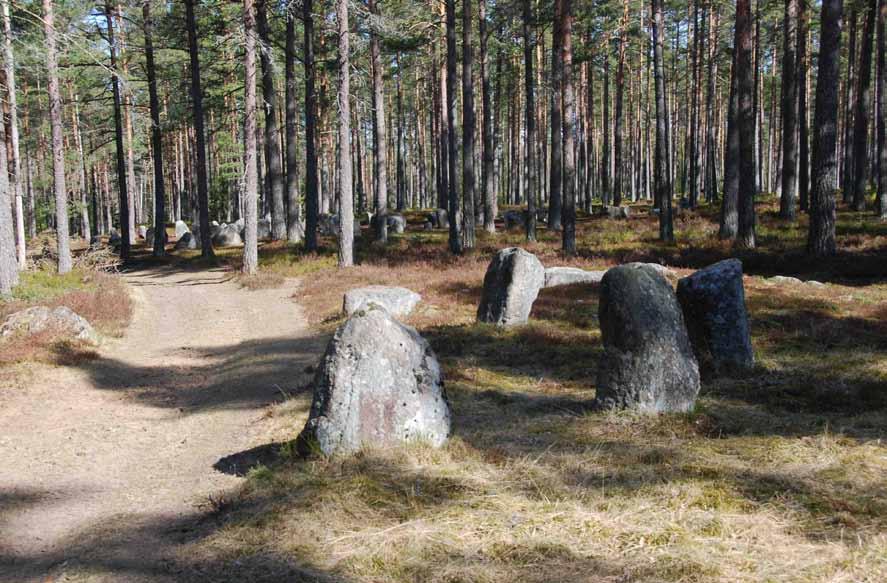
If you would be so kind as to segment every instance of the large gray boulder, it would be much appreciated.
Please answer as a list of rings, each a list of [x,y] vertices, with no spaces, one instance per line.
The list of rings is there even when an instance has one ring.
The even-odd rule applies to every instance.
[[[536,256],[520,248],[513,247],[501,250],[493,257],[485,274],[483,292],[477,314],[477,321],[491,323],[501,326],[508,326],[527,323],[533,304],[545,282],[545,269]]]
[[[697,358],[701,362],[711,363],[716,370],[742,370],[754,367],[754,357],[750,336],[750,329],[744,293],[742,263],[737,259],[728,259],[714,264],[678,280],[677,294]]]
[[[213,245],[217,247],[230,247],[243,245],[242,239],[235,226],[233,225],[224,225],[220,226],[217,233],[212,238]]]
[[[427,215],[427,219],[431,224],[433,228],[445,229],[449,228],[449,224],[447,210],[442,208],[437,208]]]
[[[387,223],[388,230],[400,234],[405,231],[407,223],[405,218],[399,214],[394,213],[386,215]]]
[[[305,454],[318,451],[327,456],[354,452],[366,446],[385,447],[422,439],[435,446],[443,445],[450,432],[450,413],[444,389],[440,366],[430,346],[414,329],[399,322],[385,309],[372,305],[354,313],[337,331],[328,345],[315,377],[313,399],[309,418],[298,440],[299,451]]]
[[[503,215],[503,219],[506,229],[519,228],[517,227],[523,228],[526,224],[526,212],[515,210],[508,210]]]
[[[627,219],[630,215],[630,207],[624,206],[604,206],[602,210],[604,214],[611,218],[620,219],[624,218]]]
[[[11,314],[0,327],[0,337],[4,338],[20,334],[28,336],[46,331],[53,331],[66,337],[82,341],[94,345],[99,344],[99,337],[88,321],[77,314],[66,306],[60,306],[53,309],[43,306],[36,306]]]
[[[592,271],[571,267],[551,267],[545,269],[545,288],[560,286],[565,285],[592,283],[599,283],[602,279],[605,271]]]
[[[345,314],[350,315],[372,304],[382,307],[395,316],[406,316],[410,314],[421,299],[420,295],[406,288],[376,285],[352,289],[344,294],[343,307]]]
[[[174,248],[177,250],[191,250],[198,249],[200,246],[197,238],[189,231],[181,236],[176,243]]]
[[[635,263],[616,267],[607,271],[601,282],[599,314],[604,350],[597,371],[597,402],[601,407],[634,409],[646,412],[684,412],[692,409],[700,387],[698,365],[692,349],[680,307],[671,285],[653,268],[646,264]]]
[[[175,235],[176,239],[180,239],[183,235],[190,232],[189,228],[185,222],[181,220],[177,220],[175,223]]]

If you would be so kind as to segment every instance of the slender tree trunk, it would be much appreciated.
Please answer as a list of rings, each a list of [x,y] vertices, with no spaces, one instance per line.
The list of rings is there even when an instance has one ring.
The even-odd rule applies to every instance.
[[[564,79],[562,46],[564,34],[562,30],[564,16],[562,12],[564,8],[563,1],[557,0],[554,6],[555,13],[552,29],[552,48],[550,110],[550,150],[549,185],[548,228],[557,232],[562,229],[562,216],[564,180],[564,154],[563,85]]]
[[[339,259],[338,263],[340,268],[353,266],[354,261],[354,224],[352,187],[353,183],[352,165],[350,151],[351,134],[350,93],[349,23],[348,0],[337,0],[338,44],[338,137],[339,141],[338,158],[339,190]]]
[[[260,43],[259,50],[265,119],[264,129],[265,133],[264,146],[267,169],[267,180],[270,186],[271,204],[271,228],[272,240],[283,240],[286,236],[286,218],[284,192],[284,183],[281,154],[279,145],[278,114],[279,106],[274,84],[274,73],[271,55],[272,47],[268,27],[266,0],[256,0],[256,25]]]
[[[303,0],[304,52],[305,84],[305,131],[306,169],[305,180],[306,216],[305,241],[307,250],[313,252],[318,250],[317,232],[319,208],[318,175],[318,166],[316,146],[317,100],[315,88],[316,74],[314,48],[314,38],[313,0]]]
[[[492,95],[491,90],[489,59],[487,50],[486,7],[488,0],[478,0],[481,80],[482,81],[482,181],[484,230],[490,233],[495,233],[496,188],[494,179],[495,149],[493,137],[493,116],[491,100]]]
[[[11,182],[14,190],[15,226],[15,239],[17,247],[17,260],[20,269],[26,269],[26,243],[24,223],[23,192],[23,180],[19,147],[18,116],[17,95],[12,38],[11,21],[9,8],[10,0],[3,0],[3,15],[5,39],[4,47],[7,91],[10,121],[10,140],[12,148],[12,171]]]
[[[717,198],[717,134],[716,111],[718,66],[717,65],[718,27],[719,22],[718,7],[714,4],[710,5],[709,25],[708,82],[706,104],[706,156],[705,199],[712,204]]]
[[[782,144],[783,160],[781,177],[782,185],[780,203],[780,217],[793,221],[796,215],[795,200],[797,181],[798,149],[798,127],[797,118],[798,90],[797,57],[796,53],[797,41],[798,0],[785,0],[785,12],[783,22],[782,102],[781,107],[783,123],[782,128]]]
[[[867,0],[862,37],[862,43],[859,62],[859,81],[855,108],[853,140],[853,175],[852,202],[854,211],[865,211],[865,203],[867,180],[869,164],[867,151],[869,118],[871,114],[871,61],[877,0]]]
[[[9,180],[6,165],[0,163],[0,298],[9,294],[19,282],[19,265],[16,258],[16,247],[12,209],[12,202],[10,198]],[[6,160],[6,139],[0,139],[0,160]]]
[[[70,249],[67,203],[67,190],[65,178],[65,161],[61,96],[58,77],[56,42],[56,31],[54,25],[53,5],[52,0],[43,0],[44,18],[44,27],[46,42],[45,58],[47,67],[50,121],[52,138],[53,170],[56,213],[56,225],[58,260],[58,272],[62,274],[70,272],[72,268],[72,259]],[[1,159],[6,160],[4,143],[4,154]],[[9,186],[7,177],[5,190]],[[7,174],[4,168],[3,175]]]
[[[446,96],[448,129],[447,133],[448,169],[449,241],[450,251],[454,254],[461,254],[463,250],[462,245],[460,200],[457,182],[456,109],[457,70],[456,63],[457,59],[456,36],[455,0],[446,0],[446,32],[447,54],[446,81],[447,79]]]
[[[660,216],[659,225],[659,239],[665,242],[672,242],[674,238],[671,211],[671,201],[672,197],[670,179],[670,174],[668,170],[669,160],[668,148],[669,144],[669,121],[664,74],[663,49],[664,27],[662,10],[662,0],[652,0],[653,22],[653,38],[654,77],[656,108],[656,143],[654,165],[655,198],[659,201]]]
[[[473,72],[472,17],[471,8],[472,0],[463,0],[462,5],[463,22],[462,65],[462,81],[463,99],[462,115],[463,119],[462,138],[462,162],[463,196],[464,207],[462,240],[464,249],[469,249],[475,247],[476,210],[475,193],[475,151],[476,125]],[[527,143],[532,144],[532,140]]]
[[[285,76],[285,122],[286,144],[286,182],[287,238],[290,243],[297,243],[301,241],[303,233],[299,195],[298,169],[297,128],[298,121],[297,100],[297,82],[295,69],[296,51],[296,16],[292,6],[288,6],[286,14]]]
[[[625,56],[628,39],[628,1],[624,0],[622,22],[620,29],[619,64],[617,68],[614,125],[614,180],[613,203],[617,206],[621,205],[625,187],[625,174],[623,166],[623,99],[625,76]]]
[[[526,139],[526,174],[527,202],[526,237],[528,241],[536,241],[536,205],[538,189],[535,160],[536,131],[535,126],[536,115],[535,106],[535,79],[533,71],[533,53],[536,43],[536,31],[533,11],[532,0],[523,0],[523,9],[524,63]]]
[[[153,255],[159,257],[165,255],[165,249],[162,236],[156,234],[162,233],[166,223],[165,192],[163,169],[162,134],[160,118],[160,111],[157,86],[153,44],[153,22],[150,10],[151,0],[143,0],[143,16],[144,46],[146,58],[146,69],[148,82],[151,123],[151,137],[154,172],[154,229],[155,233]]]
[[[561,39],[560,71],[562,76],[563,100],[564,169],[564,181],[562,215],[562,249],[565,254],[572,255],[576,253],[576,150],[577,120],[572,70],[572,0],[558,0],[559,7],[558,14],[561,23],[558,29]]]
[[[384,92],[380,37],[377,30],[371,28],[370,35],[370,53],[372,73],[373,108],[373,159],[374,181],[374,236],[377,243],[383,244],[387,242],[387,216],[388,212],[387,189],[387,148],[386,121],[384,101]],[[375,16],[377,21],[381,19],[380,8],[375,0],[369,0],[369,10]]]
[[[736,0],[736,66],[738,105],[739,145],[739,208],[737,244],[741,247],[750,249],[755,247],[755,200],[754,127],[753,95],[752,46],[752,23],[750,5],[750,0]]]
[[[736,62],[735,51],[731,70],[731,78],[729,94],[727,130],[724,160],[724,173],[723,196],[720,219],[719,238],[723,240],[734,240],[738,233],[739,159],[739,139],[738,100]]]
[[[608,46],[603,53],[603,62],[604,66],[603,77],[603,111],[602,130],[603,136],[601,170],[601,197],[603,205],[609,205],[611,201],[611,197],[610,172],[613,159],[610,136],[610,106],[609,89],[610,51]]]
[[[797,80],[799,94],[798,99],[799,145],[799,176],[798,181],[799,205],[802,212],[809,211],[809,136],[807,104],[808,93],[807,86],[807,69],[809,65],[807,55],[807,49],[809,26],[809,13],[808,0],[798,0],[797,61]]]
[[[877,33],[878,37],[877,54],[877,131],[878,141],[877,145],[878,155],[877,211],[881,220],[887,220],[887,66],[885,54],[885,27],[887,27],[887,0],[878,0]]]
[[[185,0],[187,29],[189,49],[191,84],[190,88],[193,112],[194,129],[196,140],[197,165],[196,169],[197,185],[197,198],[199,213],[199,223],[202,257],[211,259],[214,255],[209,228],[208,185],[206,163],[206,152],[202,95],[199,59],[199,48],[197,38],[197,27],[194,10],[194,0]],[[254,9],[251,1],[247,13],[254,14]],[[246,0],[244,6],[246,11],[247,7]],[[247,16],[247,19],[255,18]]]
[[[835,195],[838,166],[836,154],[838,111],[838,91],[840,72],[840,47],[843,0],[822,0],[820,41],[813,138],[810,217],[807,252],[815,256],[832,256],[836,252],[835,233]]]
[[[257,232],[258,150],[255,137],[257,133],[256,58],[256,19],[255,0],[244,0],[243,9],[245,40],[245,54],[244,58],[245,80],[244,100],[245,170],[244,199],[244,241],[242,271],[245,275],[254,276],[258,269]]]
[[[848,33],[849,40],[847,60],[847,74],[844,106],[843,151],[843,165],[841,173],[842,200],[846,203],[852,201],[854,184],[853,151],[853,133],[854,125],[853,120],[854,104],[857,99],[857,84],[856,80],[858,68],[856,65],[857,15],[856,3],[851,3],[850,27]]]

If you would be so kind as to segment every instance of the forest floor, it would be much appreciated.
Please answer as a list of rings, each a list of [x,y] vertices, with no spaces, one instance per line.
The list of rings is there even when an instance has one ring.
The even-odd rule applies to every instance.
[[[133,423],[115,442],[97,434],[89,491],[71,481],[60,499],[48,499],[34,472],[30,490],[1,497],[0,533],[23,532],[1,547],[31,549],[17,556],[54,581],[298,581],[377,582],[875,581],[887,581],[887,223],[841,209],[838,226],[840,256],[813,262],[803,255],[806,218],[788,224],[776,218],[771,200],[759,206],[758,250],[741,253],[757,368],[743,378],[718,378],[704,370],[702,395],[692,414],[650,416],[594,411],[595,371],[602,350],[597,316],[598,286],[580,285],[542,290],[527,326],[504,330],[473,321],[486,265],[494,251],[516,243],[536,253],[546,266],[569,265],[597,269],[635,260],[664,262],[681,275],[735,253],[717,238],[716,212],[704,209],[677,217],[675,245],[658,243],[656,220],[640,206],[628,221],[582,216],[578,226],[579,256],[565,261],[559,254],[559,234],[540,230],[539,243],[525,245],[522,232],[480,234],[478,247],[458,259],[447,254],[445,231],[423,232],[421,213],[409,213],[410,229],[383,249],[361,242],[358,267],[337,271],[334,241],[325,239],[318,254],[305,254],[281,244],[262,244],[258,279],[238,278],[240,249],[217,250],[225,276],[187,252],[130,279],[140,294],[155,293],[156,303],[137,301],[135,320],[119,346],[72,369],[53,369],[63,383],[86,391],[91,410],[72,410],[54,421],[72,436],[104,409]],[[306,420],[311,397],[306,364],[315,365],[326,338],[340,323],[343,291],[368,283],[402,285],[421,293],[424,300],[407,321],[428,338],[442,362],[453,415],[453,436],[441,450],[414,445],[389,451],[369,450],[347,459],[298,459],[289,444]],[[95,513],[53,545],[37,541],[26,515],[47,516],[76,497]],[[33,412],[3,436],[58,431],[38,418],[52,386],[43,384],[16,398]],[[127,502],[113,481],[139,464],[150,467]],[[63,461],[38,450],[2,464],[31,472],[21,460]],[[216,459],[238,451],[217,466],[246,480],[207,472]],[[799,283],[771,281],[773,274],[798,277]],[[72,461],[65,472],[83,477]],[[207,321],[219,306],[219,323]]]
[[[178,565],[180,544],[211,514],[226,504],[226,493],[241,482],[230,463],[214,467],[222,457],[274,439],[273,423],[264,423],[269,404],[286,399],[302,382],[302,369],[315,361],[323,344],[310,335],[299,307],[290,298],[297,284],[286,280],[280,288],[250,292],[239,286],[225,269],[193,269],[171,264],[136,268],[118,278],[78,272],[55,284],[64,291],[42,303],[71,303],[99,323],[107,338],[97,350],[52,342],[28,353],[29,359],[0,367],[0,581],[177,581],[183,569],[193,573],[211,566]],[[96,314],[120,314],[109,302],[128,303],[132,299],[132,324],[116,338]],[[44,299],[49,295],[40,285],[44,278],[40,273],[28,274],[23,288]],[[23,290],[6,312],[30,299]],[[92,284],[95,277],[101,278],[101,288],[115,290],[101,295]]]

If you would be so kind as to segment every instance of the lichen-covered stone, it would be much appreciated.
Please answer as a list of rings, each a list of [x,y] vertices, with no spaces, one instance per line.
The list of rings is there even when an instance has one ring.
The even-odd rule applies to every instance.
[[[99,337],[89,322],[66,306],[60,306],[53,309],[43,306],[36,306],[11,314],[0,327],[0,337],[10,337],[18,334],[31,335],[46,331],[54,331],[64,336],[95,345],[99,344]]]
[[[325,455],[348,454],[365,447],[385,447],[416,440],[424,441],[438,447],[446,441],[450,431],[450,414],[439,363],[429,344],[414,329],[399,322],[385,309],[372,305],[354,313],[337,331],[327,347],[314,381],[314,395],[309,418],[298,439],[299,450],[304,454],[319,451]]]
[[[646,412],[678,412],[692,409],[700,387],[698,365],[691,346],[680,307],[671,285],[653,268],[646,264],[629,264],[609,269],[601,281],[599,313],[604,351],[599,362],[597,377],[597,402],[601,407],[634,409]]]
[[[548,288],[557,286],[577,284],[582,283],[599,283],[603,277],[605,271],[593,271],[570,267],[551,267],[545,269],[545,283],[544,287]]]
[[[349,316],[359,310],[365,308],[371,304],[375,304],[385,309],[393,315],[402,317],[410,314],[421,299],[420,295],[406,288],[390,286],[380,286],[376,285],[352,289],[344,293],[343,310]]]
[[[545,270],[541,262],[532,254],[520,248],[513,247],[501,250],[493,257],[486,271],[482,296],[477,314],[477,321],[504,326],[523,324],[527,322],[534,302],[545,283]]]

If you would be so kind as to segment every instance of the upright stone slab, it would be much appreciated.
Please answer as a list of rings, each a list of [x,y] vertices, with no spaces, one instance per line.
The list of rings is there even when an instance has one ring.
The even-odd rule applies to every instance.
[[[717,371],[749,369],[754,366],[754,356],[750,338],[750,329],[744,294],[742,263],[737,259],[728,259],[707,267],[679,280],[677,294],[697,358],[702,362],[710,362]]]
[[[314,381],[314,394],[309,418],[297,441],[302,454],[318,450],[326,455],[351,453],[365,446],[384,447],[414,440],[424,440],[435,446],[443,445],[450,432],[450,415],[439,364],[429,344],[412,328],[400,323],[385,309],[372,305],[353,314],[337,331],[327,347]]]
[[[257,220],[257,239],[262,240],[270,240],[272,237],[271,218],[265,218]]]
[[[477,315],[477,321],[504,326],[523,324],[527,322],[534,302],[545,283],[545,270],[541,262],[532,254],[520,248],[513,247],[501,250],[494,256],[486,271],[482,296]]]
[[[190,232],[189,228],[185,222],[181,220],[175,221],[175,236],[178,241],[181,237],[185,234]]]
[[[375,304],[386,309],[390,313],[395,316],[405,316],[410,314],[421,299],[420,295],[407,288],[375,285],[352,289],[346,292],[343,299],[343,311],[349,316],[361,309],[365,309],[371,304]]]
[[[387,224],[387,228],[395,233],[402,234],[405,230],[407,225],[406,220],[402,215],[393,213],[386,215]]]
[[[629,264],[607,270],[601,282],[599,313],[604,349],[599,363],[597,377],[597,402],[601,407],[634,409],[646,412],[680,412],[692,409],[700,387],[698,367],[689,339],[680,307],[670,284],[651,266],[644,264]]]

